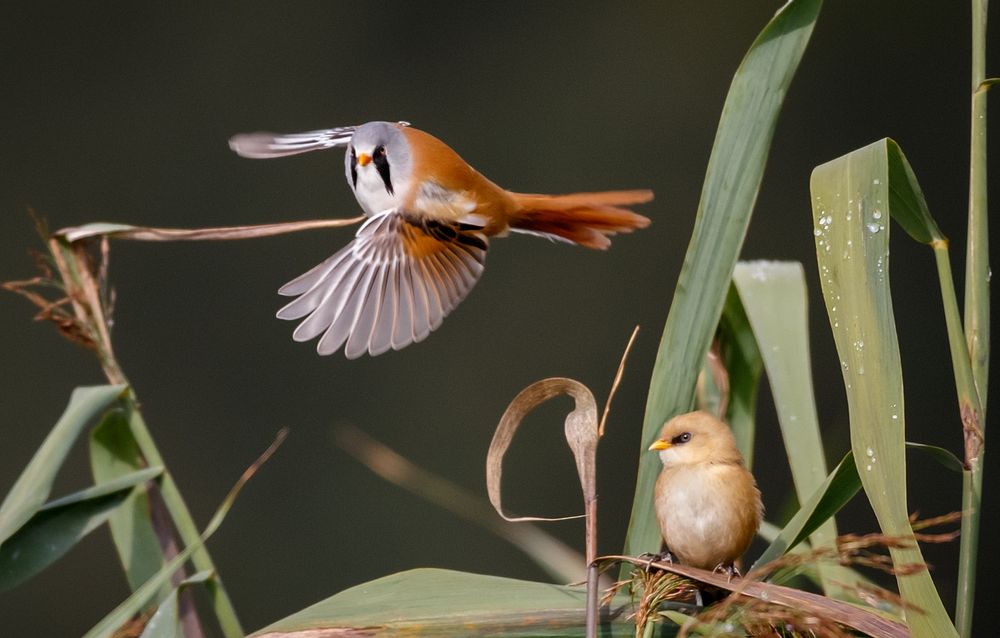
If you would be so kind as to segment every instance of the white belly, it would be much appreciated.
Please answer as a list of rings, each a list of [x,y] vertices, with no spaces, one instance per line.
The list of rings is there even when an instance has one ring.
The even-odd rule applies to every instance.
[[[388,192],[384,182],[372,164],[364,167],[358,167],[358,179],[354,191],[357,200],[361,206],[366,216],[370,217],[398,206],[400,190],[396,188],[393,195]]]

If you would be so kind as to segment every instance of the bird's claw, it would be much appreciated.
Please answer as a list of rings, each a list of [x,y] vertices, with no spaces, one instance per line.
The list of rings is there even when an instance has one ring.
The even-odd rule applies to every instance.
[[[734,575],[739,578],[743,578],[739,569],[732,563],[726,564],[720,563],[712,570],[714,572],[727,574],[727,582],[731,582]]]
[[[646,564],[645,569],[647,572],[651,570],[653,562],[663,562],[671,564],[675,562],[674,556],[668,551],[665,551],[660,553],[644,552],[637,557],[642,560],[646,560]]]

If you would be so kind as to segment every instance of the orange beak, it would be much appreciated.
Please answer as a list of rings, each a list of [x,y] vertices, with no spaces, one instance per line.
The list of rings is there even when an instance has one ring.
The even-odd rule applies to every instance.
[[[365,166],[371,162],[372,158],[370,155],[362,153],[357,156],[357,161],[360,166]]]
[[[650,451],[658,451],[667,449],[673,446],[669,441],[661,439],[653,442],[648,449]]]

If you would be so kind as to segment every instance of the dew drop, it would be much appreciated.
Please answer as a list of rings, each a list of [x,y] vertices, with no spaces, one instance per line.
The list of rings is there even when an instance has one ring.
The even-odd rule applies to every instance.
[[[879,185],[880,183],[880,179],[877,178],[873,180],[873,184],[875,185]]]
[[[874,451],[871,447],[867,447],[866,451],[866,455],[869,457],[873,457],[874,453]]]
[[[818,237],[822,235],[822,231],[820,229],[816,229],[815,231],[814,229],[814,235]]]
[[[870,223],[866,226],[870,233],[877,233],[881,230],[881,226],[879,224],[875,223]]]
[[[877,220],[882,218],[882,213],[880,209],[875,209],[873,212],[873,218]]]

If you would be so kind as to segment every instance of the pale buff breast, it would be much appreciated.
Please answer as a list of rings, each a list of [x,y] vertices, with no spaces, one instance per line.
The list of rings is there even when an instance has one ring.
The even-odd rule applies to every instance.
[[[760,496],[752,477],[743,467],[730,464],[699,464],[665,469],[658,478],[657,492],[660,496],[656,508],[660,527],[667,547],[681,563],[705,569],[714,569],[717,565],[732,563],[740,557],[750,544],[759,525],[762,510]]]

